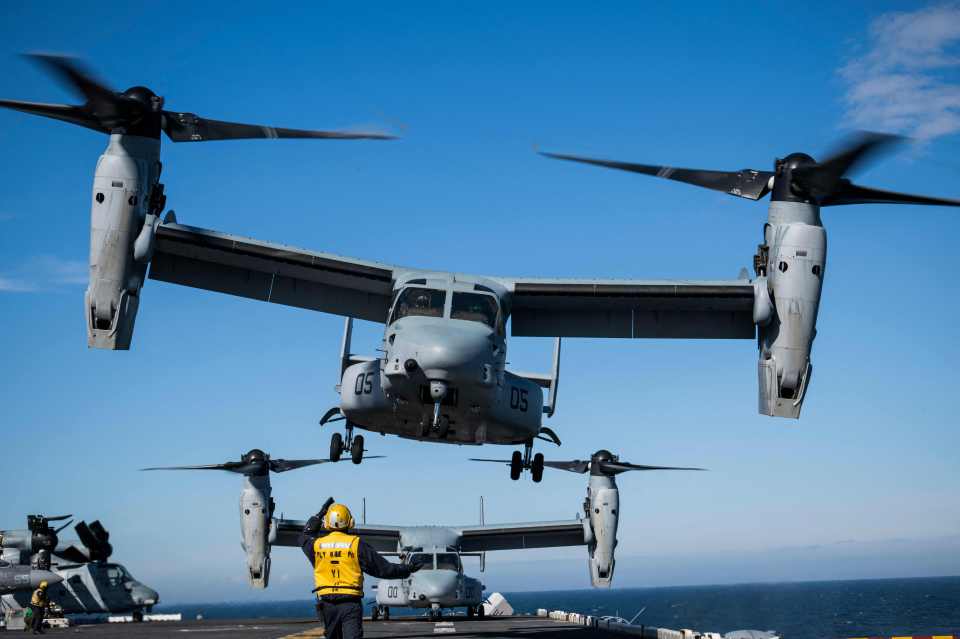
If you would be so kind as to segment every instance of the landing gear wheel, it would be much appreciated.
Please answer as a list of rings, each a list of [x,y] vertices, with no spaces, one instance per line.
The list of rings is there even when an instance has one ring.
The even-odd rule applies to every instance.
[[[378,621],[380,617],[380,611],[379,606],[374,606],[371,612],[371,621]]]
[[[335,462],[340,460],[343,450],[343,436],[339,433],[334,433],[331,438],[329,460]]]
[[[385,621],[390,619],[390,609],[391,608],[384,606],[382,612],[382,617]]]
[[[542,480],[544,469],[544,456],[542,453],[538,453],[534,456],[531,468],[531,474],[533,482],[538,483]]]
[[[485,610],[483,605],[482,603],[476,607],[477,615],[480,619],[481,618],[485,617]]]
[[[523,459],[520,451],[514,451],[511,458],[510,469],[510,478],[515,481],[518,480],[523,469]]]
[[[143,612],[139,610],[132,611],[132,621],[138,623],[143,622],[144,617]]]
[[[362,435],[356,435],[353,439],[351,446],[351,459],[353,464],[359,464],[362,462],[364,450],[364,439]]]
[[[468,606],[466,609],[466,615],[469,619],[470,618],[474,617],[475,613],[475,608],[472,606]]]

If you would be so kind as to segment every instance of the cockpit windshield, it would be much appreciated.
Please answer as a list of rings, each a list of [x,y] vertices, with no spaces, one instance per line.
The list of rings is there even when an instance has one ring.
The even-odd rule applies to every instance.
[[[407,287],[398,296],[390,323],[407,316],[443,317],[446,296],[446,292],[441,290],[417,287]]]
[[[428,553],[415,553],[410,556],[409,563],[412,566],[420,566],[425,569],[429,570],[433,569],[433,555]]]
[[[437,569],[443,569],[448,570],[461,571],[461,564],[459,556],[455,553],[438,553],[436,556]]]
[[[481,322],[493,328],[496,326],[498,307],[496,299],[491,295],[476,293],[454,292],[452,299],[451,318],[465,320]]]

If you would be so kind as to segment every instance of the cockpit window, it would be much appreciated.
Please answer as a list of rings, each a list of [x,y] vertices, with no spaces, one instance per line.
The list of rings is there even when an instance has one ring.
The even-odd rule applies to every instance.
[[[475,321],[484,323],[492,328],[496,326],[498,308],[496,298],[487,294],[454,292],[452,300],[451,319],[457,319]]]
[[[428,570],[433,569],[433,555],[426,553],[415,553],[410,556],[409,563],[412,566],[422,566],[423,568]]]
[[[442,569],[458,571],[458,573],[461,569],[461,565],[459,557],[456,553],[438,553],[436,557],[437,561],[437,569]]]
[[[409,316],[443,317],[446,292],[441,290],[416,287],[408,287],[399,294],[390,322]]]

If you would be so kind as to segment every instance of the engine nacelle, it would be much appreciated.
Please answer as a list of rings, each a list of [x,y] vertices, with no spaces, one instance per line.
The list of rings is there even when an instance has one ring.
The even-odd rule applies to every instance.
[[[770,223],[766,226],[765,237],[768,253],[765,277],[757,280],[766,279],[767,293],[772,301],[773,314],[766,325],[759,325],[759,413],[767,415],[798,418],[812,372],[810,353],[815,334],[826,259],[826,233],[820,223],[818,206],[799,202],[772,202],[770,206]],[[763,319],[763,303],[760,299],[759,309],[755,301],[755,319]]]
[[[588,539],[589,567],[592,586],[599,588],[609,588],[612,583],[615,565],[615,550],[617,543],[617,532],[619,517],[619,493],[614,477],[591,473],[588,487],[587,498],[584,505],[593,537]]]
[[[152,191],[158,183],[160,171],[160,140],[130,135],[112,134],[107,149],[100,158],[95,173],[91,209],[89,268],[89,284],[84,298],[89,347],[117,350],[129,349],[139,302],[139,292],[144,280],[152,248],[152,237],[156,224],[144,225],[149,210]],[[139,259],[135,258],[135,243]]]
[[[269,475],[263,476],[246,476],[240,498],[241,544],[247,558],[248,578],[250,585],[257,588],[267,588],[269,579],[272,524],[271,489]]]

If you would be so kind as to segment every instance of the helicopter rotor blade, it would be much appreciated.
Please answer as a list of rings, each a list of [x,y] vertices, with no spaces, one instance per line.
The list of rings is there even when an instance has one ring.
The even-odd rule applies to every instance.
[[[164,111],[162,126],[168,137],[175,142],[191,142],[238,139],[310,138],[315,139],[367,139],[386,140],[395,139],[394,136],[378,133],[368,132],[326,131],[279,128],[250,124],[229,122],[203,118],[192,113]]]
[[[570,461],[544,461],[544,466],[546,467],[578,473],[586,473],[590,468],[590,461],[578,460],[572,460]]]
[[[771,172],[748,169],[732,172],[682,168],[654,165],[649,165],[591,158],[573,155],[539,152],[545,157],[562,160],[584,163],[608,168],[612,168],[682,182],[701,187],[724,192],[728,194],[753,200],[757,200],[769,192],[770,179],[775,175]]]

